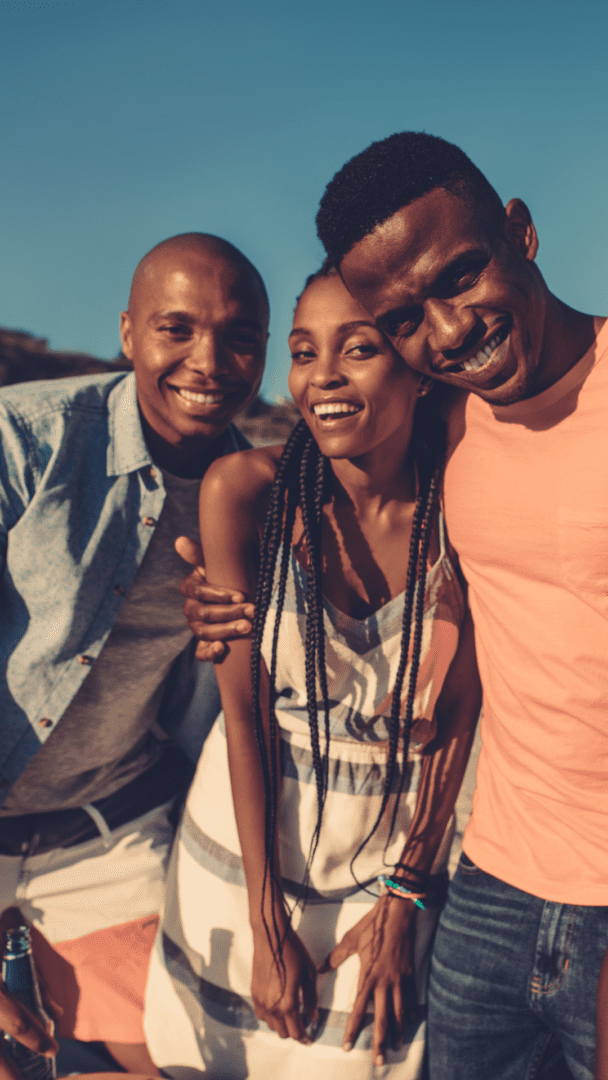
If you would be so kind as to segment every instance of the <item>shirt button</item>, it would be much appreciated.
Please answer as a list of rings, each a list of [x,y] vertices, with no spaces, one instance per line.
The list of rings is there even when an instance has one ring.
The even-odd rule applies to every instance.
[[[44,718],[39,721],[40,726],[44,726],[42,727],[47,728],[53,726],[53,721],[48,718]]]
[[[145,526],[152,527],[156,524],[156,519],[150,516],[146,516],[142,518],[142,522]]]
[[[120,584],[116,584],[113,588],[114,595],[121,596],[124,594],[125,590],[124,586]]]
[[[86,655],[79,655],[78,658],[79,663],[83,665],[88,666],[92,664],[92,658]]]

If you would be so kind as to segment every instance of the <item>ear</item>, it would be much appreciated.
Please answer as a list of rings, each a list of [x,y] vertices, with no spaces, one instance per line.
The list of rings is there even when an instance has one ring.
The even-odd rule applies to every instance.
[[[434,379],[430,377],[422,377],[419,382],[417,390],[417,396],[420,397],[426,396],[430,391],[435,383]]]
[[[122,311],[120,318],[120,334],[123,353],[127,359],[132,360],[132,325],[130,315],[128,311]]]
[[[511,241],[528,261],[534,261],[538,251],[539,243],[537,233],[528,208],[521,199],[516,198],[509,201],[505,208],[505,232]]]

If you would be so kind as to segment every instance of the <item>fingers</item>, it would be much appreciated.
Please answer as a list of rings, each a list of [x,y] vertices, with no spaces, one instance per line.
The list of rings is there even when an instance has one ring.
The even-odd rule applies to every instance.
[[[307,1034],[304,1025],[303,1017],[300,1009],[293,1009],[285,1015],[285,1020],[288,1036],[296,1040],[305,1044],[309,1044],[311,1040]]]
[[[4,991],[0,991],[0,1028],[30,1049],[46,1056],[54,1056],[58,1050],[58,1045],[33,1015],[18,1001]]]
[[[208,643],[203,641],[199,641],[195,651],[196,660],[210,662],[217,662],[226,654],[227,650],[226,646],[221,642],[214,642]]]
[[[184,614],[191,625],[195,623],[212,627],[211,633],[222,632],[229,623],[232,627],[238,622],[243,623],[253,617],[254,609],[253,604],[247,603],[232,604],[227,605],[219,604],[200,604],[188,598],[184,605]],[[251,622],[247,621],[248,633],[251,628]]]
[[[262,1020],[283,1039],[292,1038],[305,1044],[312,1042],[305,1029],[302,1015],[299,1009],[294,1007],[289,1009],[281,1008],[282,1009],[268,1010],[261,1008],[255,1010],[258,1018]]]
[[[393,1011],[395,1026],[395,1042],[399,1042],[405,1021],[405,1008],[402,990],[401,983],[397,983],[393,988],[392,996],[393,1000]]]
[[[191,600],[187,600],[184,606],[184,613],[191,632],[195,637],[211,646],[209,649],[196,649],[196,657],[201,660],[218,660],[227,652],[222,641],[229,641],[244,637],[251,633],[252,624],[244,615],[253,615],[253,605],[248,604],[234,605],[227,607],[216,605],[204,607]]]
[[[304,976],[302,983],[302,998],[303,1010],[309,1020],[314,1021],[318,1020],[318,998],[316,986],[316,979],[308,973]]]
[[[13,906],[5,909],[0,916],[0,932],[4,932],[9,929],[17,928],[25,923],[25,920],[19,908]]]
[[[374,1019],[373,1042],[373,1059],[376,1066],[382,1066],[385,1062],[384,1053],[388,1028],[389,1018],[387,995],[387,991],[385,987],[377,985],[374,991]]]
[[[182,559],[191,565],[203,568],[203,550],[201,544],[185,536],[179,536],[175,542],[175,549]]]
[[[213,605],[224,604],[241,604],[245,602],[245,597],[242,592],[226,587],[213,585],[207,582],[204,570],[198,566],[184,580],[180,586],[180,591],[186,598]]]
[[[362,1024],[369,998],[369,988],[366,982],[362,987],[360,986],[354,1005],[345,1028],[343,1040],[343,1049],[348,1052],[353,1046]]]

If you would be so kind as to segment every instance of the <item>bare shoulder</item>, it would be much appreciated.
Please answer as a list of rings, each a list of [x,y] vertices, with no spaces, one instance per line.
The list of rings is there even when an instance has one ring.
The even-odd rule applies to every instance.
[[[208,505],[217,505],[219,500],[223,505],[230,504],[241,507],[259,503],[267,499],[275,477],[277,466],[283,450],[283,445],[241,451],[216,459],[208,469],[203,479],[201,487],[201,501]]]

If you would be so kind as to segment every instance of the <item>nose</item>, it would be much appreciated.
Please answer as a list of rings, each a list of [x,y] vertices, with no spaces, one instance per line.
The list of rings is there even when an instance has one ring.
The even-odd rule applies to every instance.
[[[329,349],[320,351],[315,362],[311,380],[312,385],[318,388],[330,389],[336,386],[344,385],[347,381],[341,369],[340,358],[333,350]]]
[[[425,307],[425,317],[429,327],[428,342],[433,351],[445,353],[461,348],[467,337],[477,324],[477,316],[473,310],[457,303],[432,298],[427,300]]]
[[[228,360],[227,351],[214,334],[201,334],[193,343],[186,361],[187,366],[209,378],[217,377],[228,369]]]

